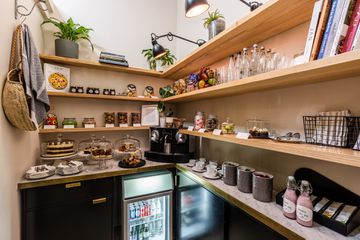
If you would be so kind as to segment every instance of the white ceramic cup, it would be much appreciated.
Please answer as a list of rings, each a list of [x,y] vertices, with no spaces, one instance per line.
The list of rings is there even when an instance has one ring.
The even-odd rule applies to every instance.
[[[202,168],[203,170],[205,166],[205,162],[199,161],[197,161],[195,165],[196,169],[202,170]]]
[[[206,173],[208,176],[213,177],[217,176],[217,166],[209,164],[209,165],[206,166],[207,171],[206,172]]]
[[[218,163],[214,161],[209,161],[209,165],[214,165],[216,168],[218,165]]]
[[[206,158],[199,158],[199,161],[202,162],[206,163]]]
[[[196,160],[194,159],[190,159],[188,165],[191,166],[195,166]]]

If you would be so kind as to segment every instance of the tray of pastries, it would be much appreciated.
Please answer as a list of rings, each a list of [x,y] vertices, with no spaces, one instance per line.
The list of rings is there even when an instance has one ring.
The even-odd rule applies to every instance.
[[[30,169],[26,171],[25,178],[32,180],[41,179],[49,177],[55,174],[56,168],[57,167],[46,165],[36,165],[38,166],[34,166],[30,167]]]

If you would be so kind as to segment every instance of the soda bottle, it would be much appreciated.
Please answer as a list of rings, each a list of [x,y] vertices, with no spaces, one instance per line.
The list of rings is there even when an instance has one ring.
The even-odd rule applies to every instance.
[[[158,218],[161,217],[162,211],[161,207],[161,203],[160,198],[157,199],[156,208],[156,214]]]
[[[144,229],[144,240],[148,240],[150,236],[148,224],[145,224]]]
[[[131,204],[129,210],[129,217],[131,220],[136,218],[135,205],[133,204]]]
[[[148,202],[145,201],[144,204],[144,214],[146,217],[149,216],[149,211]]]
[[[156,209],[155,200],[152,200],[151,203],[151,215],[155,216],[156,214]]]
[[[135,213],[136,218],[140,218],[140,205],[138,204],[136,204],[136,215]]]
[[[144,217],[144,206],[142,202],[140,202],[140,216],[141,218]]]

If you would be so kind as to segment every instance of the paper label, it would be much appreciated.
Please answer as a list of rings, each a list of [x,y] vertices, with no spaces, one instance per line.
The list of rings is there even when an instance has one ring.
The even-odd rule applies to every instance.
[[[194,126],[189,126],[188,129],[188,131],[193,131],[194,130]]]
[[[283,208],[284,212],[289,213],[290,213],[290,214],[295,212],[296,208],[295,203],[294,203],[288,199],[284,197],[283,200]]]
[[[298,218],[303,221],[306,222],[312,221],[313,217],[313,211],[310,209],[306,207],[299,205],[298,204],[296,208],[296,212],[297,218]]]
[[[63,125],[64,130],[65,129],[69,129],[74,128],[76,127],[73,125]]]
[[[133,127],[141,127],[141,124],[133,124]]]
[[[44,129],[56,129],[56,126],[54,125],[44,125]]]
[[[119,124],[119,127],[128,127],[128,124]]]
[[[86,124],[85,123],[84,128],[95,128],[95,124]]]
[[[214,129],[213,131],[213,135],[221,135],[222,132],[221,129]]]
[[[244,133],[238,132],[236,136],[236,138],[241,139],[248,139],[250,135],[249,133]]]
[[[105,124],[106,129],[107,128],[112,128],[116,126],[113,124]]]
[[[205,133],[206,131],[206,129],[204,128],[202,128],[197,131],[200,133]]]

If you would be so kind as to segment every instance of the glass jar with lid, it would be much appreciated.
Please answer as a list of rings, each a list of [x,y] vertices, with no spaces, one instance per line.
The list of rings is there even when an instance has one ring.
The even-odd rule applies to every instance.
[[[106,112],[105,111],[104,116],[105,127],[114,127],[115,125],[115,121],[116,117],[115,116],[115,112]]]
[[[256,138],[265,139],[269,138],[270,121],[268,120],[261,120],[256,118],[254,119],[248,119],[247,122],[247,130],[250,134],[250,138]]]
[[[95,128],[96,126],[96,122],[94,117],[87,117],[89,118],[84,118],[82,124],[84,128]]]
[[[99,169],[107,169],[106,162],[106,160],[111,160],[113,157],[113,146],[112,142],[106,139],[104,135],[99,141],[93,141],[91,145],[91,150],[92,160],[97,161],[99,161]]]
[[[195,116],[194,121],[194,130],[197,131],[203,128],[205,128],[205,116],[204,112],[198,111]]]
[[[70,118],[64,118],[63,122],[62,123],[63,127],[66,128],[70,128],[68,127],[75,128],[77,127],[77,123],[76,118],[72,117]]]
[[[231,118],[227,118],[226,121],[221,124],[221,129],[223,134],[233,134],[235,133],[234,128],[235,130],[235,126],[234,123],[229,119]]]
[[[55,159],[53,160],[60,159],[64,159],[69,157],[73,157],[76,153],[76,150],[75,141],[71,139],[67,139],[63,138],[62,134],[59,134],[56,139],[54,139],[47,141],[41,143],[41,158],[46,160],[47,159]]]
[[[128,126],[128,113],[126,112],[118,112],[118,123],[120,127],[124,127],[123,126],[125,127]]]
[[[122,160],[125,158],[130,156],[130,155],[135,153],[139,155],[142,155],[140,145],[140,140],[130,136],[131,135],[126,135],[126,136],[120,139],[118,139],[115,143],[114,158],[117,160]]]
[[[131,112],[131,118],[132,126],[139,127],[137,126],[141,126],[141,115],[142,114],[138,113],[133,112],[132,114]]]
[[[209,114],[206,120],[206,124],[205,127],[207,131],[212,131],[217,128],[218,124],[218,121],[216,115],[212,114]]]

